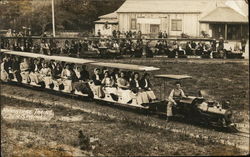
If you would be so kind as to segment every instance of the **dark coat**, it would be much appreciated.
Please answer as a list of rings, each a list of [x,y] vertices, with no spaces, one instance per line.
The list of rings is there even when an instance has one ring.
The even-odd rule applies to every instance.
[[[151,84],[149,80],[150,79],[147,79],[148,85],[148,87],[144,87],[146,86],[146,82],[145,79],[141,79],[140,82],[140,87],[145,90],[148,90],[148,88],[151,88]]]
[[[33,62],[30,66],[30,71],[33,72],[35,71],[35,64]],[[41,64],[37,64],[37,67],[39,71],[41,70],[42,66]]]
[[[99,75],[100,80],[99,78],[99,80],[96,79],[96,75],[94,74],[92,77],[92,79],[95,85],[101,85],[101,82],[103,78]]]
[[[89,77],[89,72],[86,70],[82,70],[80,73],[80,78],[78,79],[83,80],[88,80],[90,76]]]
[[[140,85],[140,81],[138,81],[139,85],[139,87],[136,86],[136,81],[134,79],[130,81],[130,89],[135,93],[137,93],[139,91]]]

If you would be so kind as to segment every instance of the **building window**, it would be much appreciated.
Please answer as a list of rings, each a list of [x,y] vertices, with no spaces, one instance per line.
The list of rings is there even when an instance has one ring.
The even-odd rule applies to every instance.
[[[182,20],[178,19],[173,19],[172,21],[171,30],[174,31],[182,31]]]
[[[135,30],[136,28],[136,19],[131,19],[131,30]]]

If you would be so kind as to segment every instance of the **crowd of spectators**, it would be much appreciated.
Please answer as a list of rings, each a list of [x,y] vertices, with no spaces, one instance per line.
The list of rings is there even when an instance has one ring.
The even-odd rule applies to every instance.
[[[128,55],[131,57],[140,57],[144,56],[148,57],[152,57],[155,55],[164,55],[170,58],[178,58],[190,56],[198,56],[206,58],[224,58],[230,54],[229,51],[224,49],[224,39],[221,37],[218,41],[214,40],[203,40],[199,41],[195,40],[185,40],[181,41],[177,40],[169,40],[166,32],[160,32],[157,39],[149,40],[151,39],[142,39],[141,33],[140,31],[136,32],[128,31],[124,33],[114,30],[112,37],[105,38],[101,36],[97,38],[90,38],[68,39],[59,39],[47,38],[46,34],[42,36],[38,39],[34,39],[28,36],[22,37],[21,35],[16,38],[2,38],[1,43],[1,48],[10,49],[16,51],[21,51],[45,54],[48,55],[63,55],[75,57],[84,57],[85,54],[90,54],[89,52],[98,56],[103,56],[101,57],[110,56],[115,57],[123,55]],[[239,47],[237,48],[244,52],[245,42],[246,44],[245,40],[241,42],[242,48]]]

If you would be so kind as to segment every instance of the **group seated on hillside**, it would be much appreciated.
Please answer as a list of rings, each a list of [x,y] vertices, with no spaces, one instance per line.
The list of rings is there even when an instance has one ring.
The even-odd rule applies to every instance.
[[[45,88],[81,95],[87,94],[92,97],[96,96],[99,98],[104,98],[107,93],[113,96],[114,101],[118,101],[117,98],[121,96],[124,103],[129,103],[132,99],[136,99],[139,104],[148,103],[155,100],[156,98],[153,91],[151,89],[151,85],[148,73],[144,73],[140,79],[140,74],[136,72],[127,71],[127,72],[114,68],[112,72],[108,71],[105,67],[101,70],[98,68],[94,69],[92,76],[87,69],[86,65],[82,65],[70,64],[64,62],[60,62],[53,60],[47,61],[42,58],[30,58],[7,55],[3,55],[5,56],[1,56],[1,81],[7,82],[8,81],[14,81],[35,86],[39,86]]]

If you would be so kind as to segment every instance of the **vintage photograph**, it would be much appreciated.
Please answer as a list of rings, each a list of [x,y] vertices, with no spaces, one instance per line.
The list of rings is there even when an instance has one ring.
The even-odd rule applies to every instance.
[[[250,155],[249,116],[249,0],[0,0],[0,88],[1,120],[1,157],[78,157],[101,156],[241,156]]]

